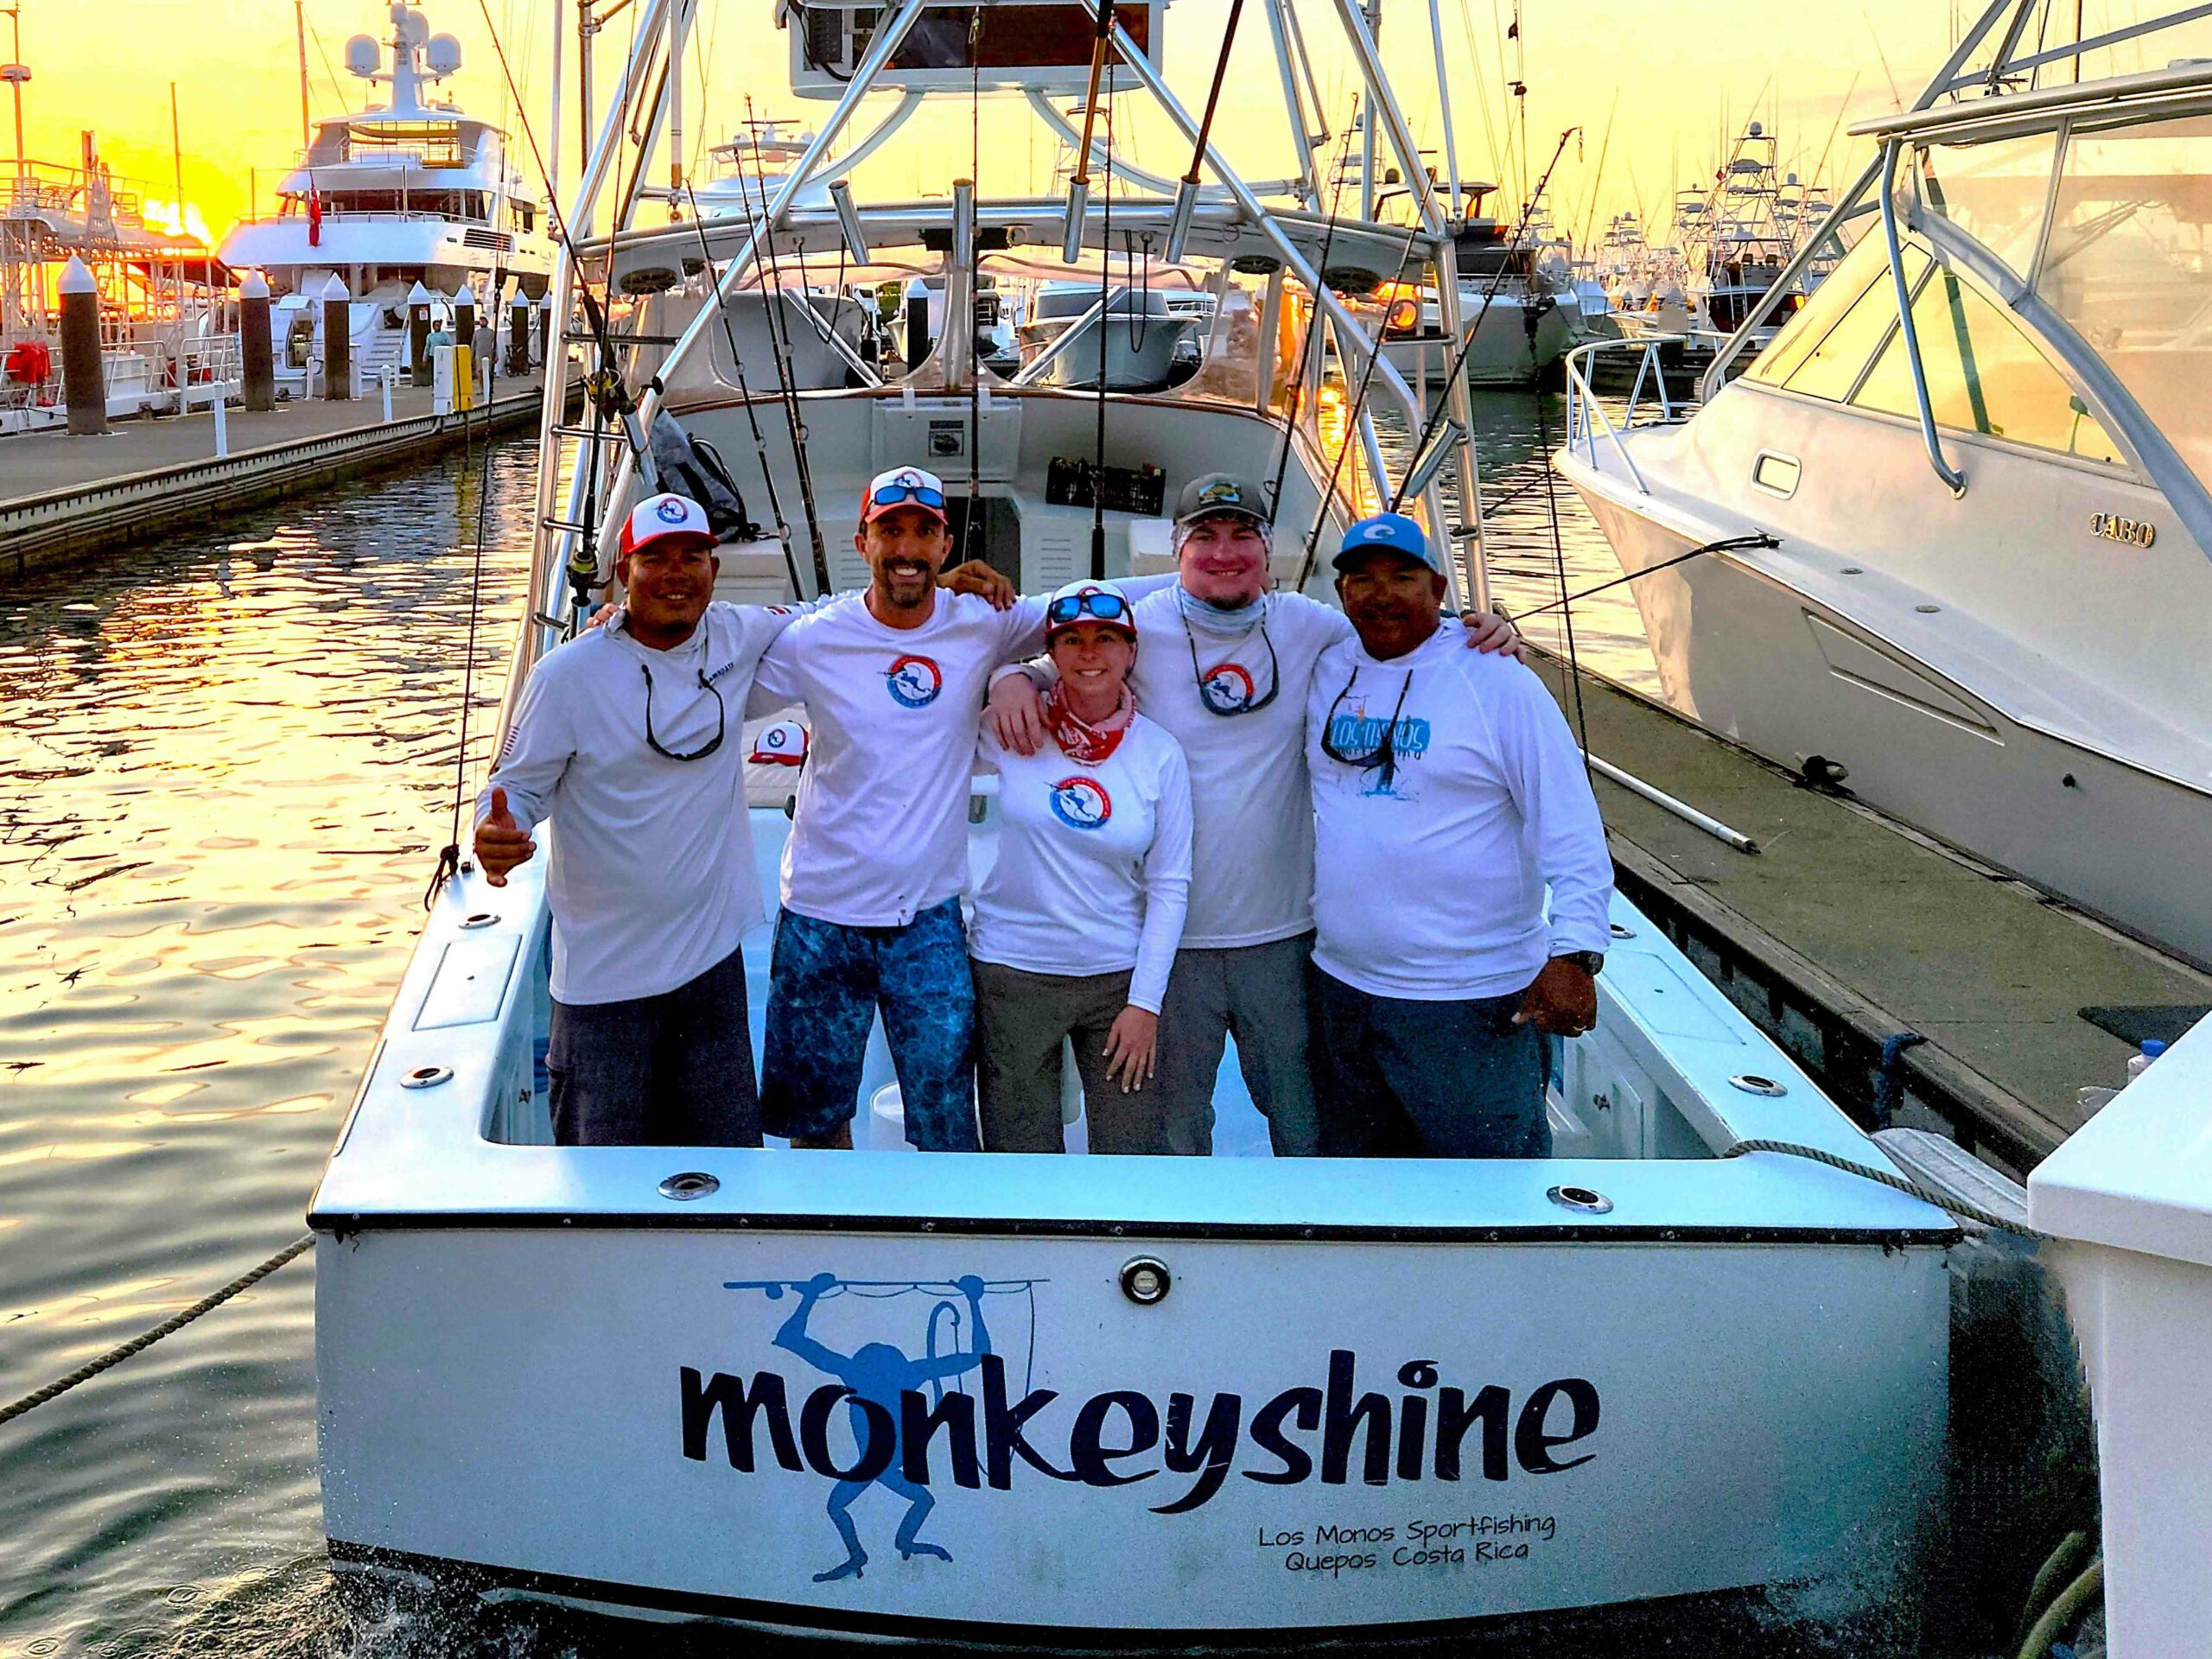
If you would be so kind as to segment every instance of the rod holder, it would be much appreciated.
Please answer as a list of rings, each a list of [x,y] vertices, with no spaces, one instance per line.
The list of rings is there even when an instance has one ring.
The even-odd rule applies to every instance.
[[[1063,263],[1072,265],[1077,263],[1080,257],[1090,193],[1088,181],[1081,178],[1071,178],[1068,203],[1062,251]]]
[[[976,202],[974,181],[961,179],[954,181],[951,213],[950,256],[955,265],[973,271],[976,261]]]
[[[1179,185],[1165,251],[1165,259],[1169,264],[1179,264],[1184,257],[1197,205],[1199,186],[1196,177],[1185,177]]]
[[[847,181],[841,179],[830,185],[830,194],[849,252],[855,263],[864,265],[869,262],[870,251],[858,211]]]
[[[1434,481],[1453,450],[1465,436],[1465,428],[1455,419],[1450,419],[1437,434],[1428,449],[1414,461],[1398,488],[1395,499],[1401,503],[1417,500]]]

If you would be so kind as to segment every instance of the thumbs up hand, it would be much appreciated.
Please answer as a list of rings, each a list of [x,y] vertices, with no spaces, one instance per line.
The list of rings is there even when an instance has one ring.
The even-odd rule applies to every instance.
[[[492,886],[504,887],[507,872],[532,857],[537,843],[518,825],[509,808],[504,788],[493,787],[488,813],[476,828],[474,841],[474,855]]]

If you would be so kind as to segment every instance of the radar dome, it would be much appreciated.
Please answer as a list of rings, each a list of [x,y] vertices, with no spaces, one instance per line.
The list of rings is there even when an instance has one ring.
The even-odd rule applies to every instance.
[[[431,75],[442,77],[450,75],[461,69],[462,59],[461,41],[452,34],[437,34],[429,40],[427,48],[427,61]]]
[[[345,49],[345,60],[349,72],[359,77],[367,77],[376,74],[381,60],[378,42],[368,35],[357,35],[347,41]]]

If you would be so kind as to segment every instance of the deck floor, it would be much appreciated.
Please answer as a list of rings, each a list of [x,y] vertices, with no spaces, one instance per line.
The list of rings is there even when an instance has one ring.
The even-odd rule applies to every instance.
[[[1858,804],[1804,789],[1779,768],[1698,729],[1651,702],[1584,674],[1583,699],[1590,752],[1755,839],[1762,851],[1746,855],[1602,777],[1596,786],[1626,884],[1656,896],[1694,932],[1730,939],[1802,1001],[1869,1035],[1884,1027],[1926,1038],[1902,1058],[1914,1092],[1942,1096],[2017,1151],[2038,1158],[2082,1121],[2075,1094],[2085,1084],[2120,1085],[2133,1047],[2082,1016],[2083,1007],[2212,1004],[2212,977],[1907,830]],[[1574,718],[1566,666],[1542,658],[1535,664]],[[1796,1049],[1787,1010],[1766,1008],[1777,1037]]]

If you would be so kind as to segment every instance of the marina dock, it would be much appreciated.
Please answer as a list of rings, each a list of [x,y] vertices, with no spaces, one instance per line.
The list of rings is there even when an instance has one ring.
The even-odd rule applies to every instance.
[[[542,405],[539,378],[498,380],[491,403],[467,414],[435,415],[429,388],[396,388],[387,423],[377,389],[353,401],[293,400],[265,413],[226,412],[227,456],[217,457],[213,416],[208,412],[121,423],[104,436],[72,436],[58,429],[0,441],[0,571],[12,575],[77,561],[110,548],[141,542],[174,527],[381,467],[409,462],[485,433],[533,424]]]
[[[2085,1121],[2075,1095],[2085,1085],[2120,1086],[2139,1037],[2175,1038],[2212,1005],[2212,976],[1843,796],[1810,790],[1783,769],[1695,728],[1656,704],[1585,671],[1580,695],[1589,752],[1753,840],[1759,850],[1749,855],[1601,775],[1596,780],[1621,887],[1739,1007],[1861,1120],[1942,1128],[1987,1159],[2024,1174]],[[1546,656],[1535,663],[1573,722],[1578,715],[1566,664]]]

